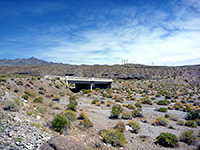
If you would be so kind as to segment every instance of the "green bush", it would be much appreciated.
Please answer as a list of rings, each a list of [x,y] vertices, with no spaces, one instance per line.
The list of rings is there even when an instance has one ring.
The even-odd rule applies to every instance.
[[[168,100],[160,100],[156,103],[159,105],[166,105],[170,104],[170,101]]]
[[[132,119],[132,115],[131,112],[122,112],[122,119]]]
[[[186,116],[185,117],[186,120],[191,120],[200,119],[200,110],[193,110],[195,111],[188,112]]]
[[[132,128],[131,132],[134,133],[138,134],[137,133],[139,132],[140,128],[140,127],[139,123],[133,120],[129,120],[131,121],[128,121],[127,125],[128,125]]]
[[[61,89],[61,85],[60,84],[56,84],[55,87],[59,89]]]
[[[141,103],[137,102],[136,104],[135,102],[135,106],[139,108],[143,108],[142,107]]]
[[[157,110],[160,112],[167,112],[167,108],[163,107],[161,107]]]
[[[186,131],[182,133],[181,133],[180,137],[180,141],[185,143],[189,145],[194,144],[196,141],[196,135],[195,135],[193,130],[189,130],[187,131]]]
[[[83,112],[79,115],[78,119],[84,120],[82,119],[87,119],[89,117]]]
[[[148,99],[142,99],[142,104],[147,104],[152,105],[152,101]]]
[[[160,125],[163,126],[168,126],[169,122],[165,117],[160,116],[158,117],[157,118],[153,120],[152,124],[156,126]]]
[[[43,103],[43,97],[37,97],[39,98],[35,98],[33,101],[33,102],[38,103]]]
[[[69,98],[69,100],[76,100],[76,96],[72,96],[72,94]]]
[[[119,130],[110,129],[108,130],[103,130],[101,133],[102,138],[103,136],[103,141],[106,143],[108,143],[115,147],[123,147],[126,143],[126,139],[123,134],[118,131]]]
[[[33,92],[29,91],[24,91],[25,94],[31,97],[35,97],[37,95]]]
[[[182,120],[178,120],[176,124],[182,126],[186,123]]]
[[[95,104],[100,101],[96,99],[94,100],[92,100],[91,104]]]
[[[68,120],[67,120],[65,116],[59,114],[57,115],[56,115],[52,121],[52,126],[51,127],[54,131],[59,132],[62,134],[65,129],[70,128],[71,128],[71,122]]]
[[[78,104],[78,102],[74,100],[70,100],[70,102],[67,106],[68,111],[69,110],[76,111],[77,109],[77,107],[76,107]]]
[[[25,100],[28,100],[29,96],[25,94],[26,95],[24,95],[21,97]]]
[[[121,105],[117,104],[113,105],[110,117],[113,118],[118,118],[121,113],[122,113],[123,109]]]
[[[23,84],[23,82],[21,81],[17,81],[16,84],[22,86]]]
[[[93,123],[87,118],[84,119],[80,121],[80,125],[82,125],[86,128],[88,128],[93,127]]]
[[[133,118],[139,117],[143,117],[142,111],[138,110],[135,110],[131,111],[131,113]]]
[[[65,95],[65,93],[63,92],[59,92],[59,95],[62,97],[66,96]]]
[[[160,132],[160,135],[156,137],[157,141],[157,143],[165,147],[172,147],[170,148],[178,146],[178,138],[176,137],[177,136],[171,133],[166,133],[162,132],[161,134]]]
[[[18,93],[19,91],[16,87],[14,90],[15,93]]]
[[[197,126],[196,122],[193,120],[189,120],[185,122],[185,126],[187,126],[192,128],[196,128]]]
[[[119,132],[123,132],[125,130],[125,126],[124,122],[120,121],[118,121],[115,127],[115,129],[119,131]]]
[[[65,112],[65,117],[69,120],[73,122],[75,122],[77,118],[76,119],[76,115],[74,111],[68,110]]]

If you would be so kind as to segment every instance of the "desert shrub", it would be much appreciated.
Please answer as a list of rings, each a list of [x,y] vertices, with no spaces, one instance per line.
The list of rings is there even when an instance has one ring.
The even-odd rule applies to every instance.
[[[181,108],[183,108],[183,104],[180,102],[175,102],[175,104],[173,106],[174,109],[179,110]]]
[[[196,141],[196,135],[195,135],[193,130],[188,130],[183,132],[182,132],[180,136],[180,141],[185,143],[189,145],[194,144]]]
[[[200,126],[200,119],[195,119],[196,124],[199,126]]]
[[[148,99],[142,99],[142,104],[147,104],[152,105],[152,101]]]
[[[192,106],[190,104],[186,104],[183,106],[183,110],[184,112],[188,112],[192,111]]]
[[[178,120],[176,124],[182,126],[186,123],[182,120]]]
[[[16,87],[14,90],[15,93],[18,93],[19,91]]]
[[[9,101],[5,103],[3,109],[9,111],[14,112],[19,111],[20,108],[18,104],[14,101]]]
[[[117,97],[115,101],[118,102],[123,102],[125,100],[121,97]]]
[[[173,97],[171,95],[167,94],[165,97],[165,99],[171,99]]]
[[[69,103],[67,106],[68,111],[69,110],[76,111],[77,109],[76,105],[73,103]]]
[[[133,110],[137,108],[133,105],[132,104],[128,104],[127,107],[129,109],[133,109]]]
[[[168,126],[169,122],[165,117],[160,116],[158,117],[157,118],[153,120],[152,124],[156,126],[160,125],[163,126]]]
[[[25,94],[26,95],[22,95],[22,97],[24,100],[28,100],[29,96]]]
[[[169,118],[171,116],[169,114],[165,114],[165,118]]]
[[[156,94],[156,97],[161,97],[161,95],[160,94]]]
[[[142,111],[138,110],[135,110],[131,111],[131,113],[133,118],[139,117],[143,117]]]
[[[66,96],[65,95],[65,93],[63,92],[59,92],[59,95],[62,97]]]
[[[60,114],[56,115],[52,121],[52,123],[51,127],[54,131],[59,132],[62,134],[65,129],[70,128],[71,128],[71,122],[70,121],[66,119],[66,117]]]
[[[23,82],[21,81],[17,81],[16,84],[22,86],[23,84]]]
[[[61,89],[61,85],[60,84],[56,84],[55,87],[59,89]]]
[[[76,113],[74,111],[68,110],[65,112],[65,117],[69,120],[73,122],[75,122],[77,118],[76,117]]]
[[[37,97],[39,98],[35,98],[33,101],[33,102],[38,103],[43,103],[43,97]]]
[[[109,99],[107,102],[106,100],[106,106],[109,107],[111,106],[111,103]]]
[[[87,119],[89,117],[83,112],[79,115],[78,119],[84,120],[82,119]]]
[[[136,133],[137,135],[138,131],[139,133],[140,127],[139,123],[133,120],[129,120],[131,121],[128,121],[127,125],[131,127],[132,128],[131,131],[132,133]]]
[[[71,95],[69,98],[70,102],[72,100],[76,100],[76,96]]]
[[[168,100],[160,100],[156,103],[159,105],[166,105],[170,104],[170,101]]]
[[[95,104],[100,101],[96,99],[94,100],[92,100],[91,104]]]
[[[185,117],[186,120],[191,120],[200,119],[200,110],[193,110],[195,111],[188,112]]]
[[[119,132],[123,132],[125,130],[125,126],[124,122],[120,121],[118,121],[115,127],[115,129],[119,131]]]
[[[114,106],[113,104],[112,111],[109,113],[111,113],[110,117],[113,118],[118,118],[121,113],[122,113],[123,109],[121,105],[117,104],[115,104]]]
[[[93,123],[87,118],[84,119],[80,121],[80,125],[82,125],[86,128],[88,128],[93,127]]]
[[[157,142],[156,140],[156,142],[161,145],[165,147],[174,147],[178,146],[178,140],[177,136],[171,133],[166,133],[162,132],[161,134],[160,132],[160,135],[156,137]]]
[[[122,112],[122,119],[132,119],[132,115],[131,112]]]
[[[115,147],[123,147],[126,143],[126,139],[123,134],[118,131],[113,129],[108,129],[110,130],[105,130],[102,132],[101,133],[102,138],[103,136],[103,141],[106,143],[108,143]]]
[[[141,103],[137,102],[136,104],[135,102],[135,106],[139,108],[143,108],[142,107]]]
[[[31,116],[33,113],[31,110],[30,112],[26,112],[27,115]]]
[[[178,121],[179,117],[178,119],[178,116],[174,115],[170,115],[169,119],[174,121]]]
[[[161,107],[157,110],[160,112],[167,112],[167,108],[163,107]]]
[[[24,91],[25,94],[31,97],[35,97],[37,95],[33,92],[29,91]]]
[[[196,122],[193,120],[188,120],[185,122],[185,126],[191,127],[192,128],[196,128],[197,126]]]

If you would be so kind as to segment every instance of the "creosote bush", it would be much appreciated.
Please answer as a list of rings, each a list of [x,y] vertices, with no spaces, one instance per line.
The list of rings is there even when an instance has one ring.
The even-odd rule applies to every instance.
[[[32,101],[35,103],[43,103],[43,97],[39,97],[37,98],[36,98]]]
[[[83,112],[82,111],[78,118],[79,119],[84,120],[82,119],[87,119],[89,117]]]
[[[142,111],[140,110],[135,110],[131,111],[131,113],[133,118],[139,117],[143,117]]]
[[[69,128],[70,130],[71,126],[71,122],[69,120],[68,121],[66,117],[60,114],[59,114],[57,115],[56,115],[52,121],[52,126],[51,127],[54,131],[59,132],[62,134],[65,129]]]
[[[122,112],[122,119],[132,119],[132,115],[131,112]]]
[[[193,130],[186,130],[188,131],[183,131],[185,132],[181,133],[180,137],[180,141],[185,143],[189,145],[194,144],[195,144],[196,140],[196,135],[195,135]]]
[[[197,126],[196,122],[193,120],[189,120],[185,122],[185,126],[187,126],[192,128],[196,128]]]
[[[120,132],[119,131],[114,129],[112,129],[104,130],[106,129],[102,130],[101,129],[100,133],[103,138],[103,141],[106,143],[108,143],[115,147],[123,147],[126,143],[126,139],[124,135]]]
[[[156,137],[157,141],[157,143],[165,147],[171,147],[172,148],[178,146],[178,137],[175,135],[171,133],[166,133],[162,132],[161,134],[160,132],[160,135]]]
[[[152,125],[158,126],[159,125],[164,126],[168,126],[169,122],[165,117],[160,116],[158,117],[157,118],[153,120]]]
[[[134,133],[138,134],[137,133],[139,132],[140,128],[140,127],[139,123],[133,120],[129,120],[131,121],[128,121],[127,125],[128,125],[132,128],[131,132]]]
[[[84,119],[80,121],[80,125],[82,125],[86,128],[88,128],[93,127],[93,123],[87,118]]]
[[[76,113],[74,111],[68,110],[65,112],[65,117],[69,120],[73,122],[75,122],[77,118],[76,117]]]
[[[166,105],[170,104],[170,101],[168,100],[160,100],[156,103],[159,105]]]
[[[143,108],[142,107],[141,103],[137,102],[136,104],[135,102],[135,106],[139,108]]]
[[[120,121],[118,121],[114,129],[118,130],[119,132],[123,132],[125,130],[125,126],[124,122]]]
[[[182,126],[186,123],[182,120],[178,120],[176,124]]]
[[[163,107],[161,107],[157,110],[160,112],[167,112],[167,108]]]
[[[117,119],[122,112],[123,110],[122,106],[118,104],[114,104],[116,105],[113,105],[110,117],[112,118],[116,118]]]

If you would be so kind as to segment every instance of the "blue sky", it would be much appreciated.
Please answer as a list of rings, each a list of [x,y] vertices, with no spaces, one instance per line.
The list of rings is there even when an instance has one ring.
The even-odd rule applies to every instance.
[[[0,59],[28,58],[33,56],[40,59],[55,62],[60,62],[70,64],[120,64],[122,59],[128,59],[128,63],[133,63],[151,65],[180,65],[200,64],[200,0],[74,0],[7,0],[0,0]]]

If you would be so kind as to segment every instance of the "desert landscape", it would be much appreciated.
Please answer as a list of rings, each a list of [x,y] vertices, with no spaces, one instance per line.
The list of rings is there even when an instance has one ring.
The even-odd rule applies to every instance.
[[[200,148],[199,138],[200,140],[200,97],[199,76],[200,72],[199,65],[175,67],[135,65],[133,64],[108,66],[104,65],[92,66],[81,65],[49,64],[46,61],[45,64],[12,66],[12,64],[0,66],[0,71],[1,75],[0,80],[0,133],[0,149],[44,149],[45,142],[61,135],[65,137],[73,136],[77,139],[69,142],[82,146],[87,150],[104,149],[112,150],[119,149],[132,150],[136,149],[141,150],[170,149],[191,150]],[[68,74],[73,76],[88,77],[97,77],[113,79],[112,87],[104,89],[97,88],[92,90],[88,89],[83,89],[75,93],[72,92],[75,85],[71,85],[68,89],[66,81],[56,77],[52,79],[46,79],[43,75],[55,75],[64,76]],[[60,146],[57,142],[53,147]]]

